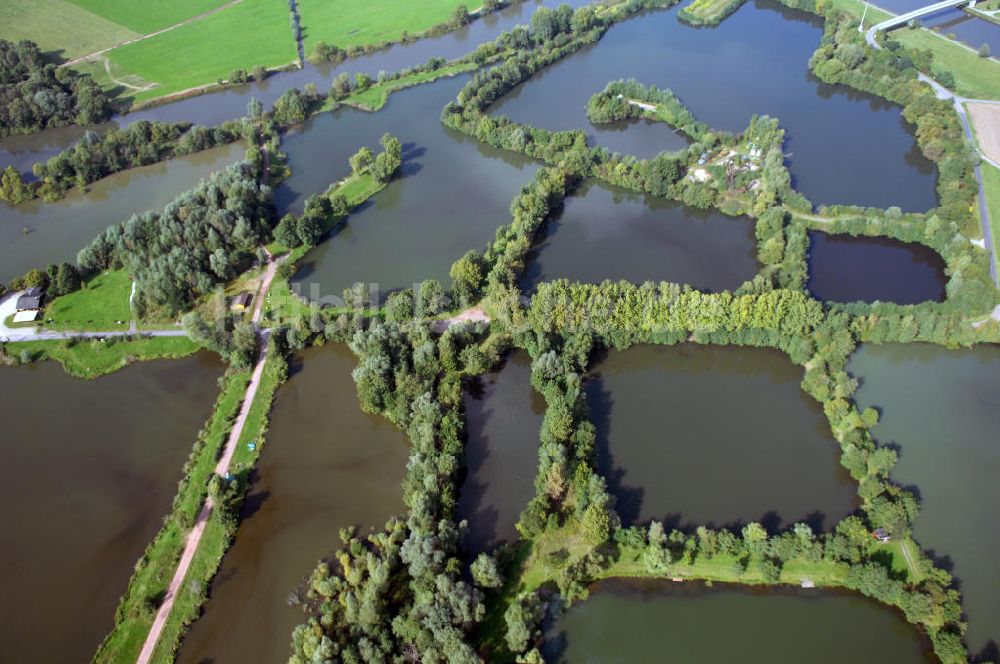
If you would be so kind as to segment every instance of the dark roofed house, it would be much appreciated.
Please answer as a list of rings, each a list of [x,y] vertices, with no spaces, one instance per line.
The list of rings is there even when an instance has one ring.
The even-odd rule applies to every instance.
[[[15,306],[17,312],[26,311],[37,310],[41,308],[44,294],[40,288],[36,287],[26,290],[18,299]]]
[[[890,542],[891,538],[888,532],[883,528],[879,527],[874,530],[873,535],[878,541],[882,543],[886,543]]]

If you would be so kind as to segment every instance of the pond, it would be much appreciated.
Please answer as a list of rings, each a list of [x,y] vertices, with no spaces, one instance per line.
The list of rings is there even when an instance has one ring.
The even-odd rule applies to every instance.
[[[676,150],[678,138],[666,127],[633,127],[624,132],[591,127],[584,112],[588,99],[613,79],[628,78],[672,89],[700,120],[720,129],[743,131],[754,113],[775,116],[787,131],[785,150],[795,186],[815,204],[845,203],[882,207],[897,205],[908,211],[924,211],[936,205],[934,165],[920,154],[911,128],[903,121],[899,107],[847,87],[826,85],[810,74],[807,62],[822,38],[822,21],[817,17],[785,8],[770,0],[749,2],[714,29],[696,29],[679,22],[675,11],[650,13],[614,26],[598,43],[547,68],[494,105],[492,112],[548,129],[589,129],[601,146],[647,158],[663,150]],[[636,129],[642,138],[628,137]]]
[[[340,547],[339,528],[357,525],[359,535],[366,535],[370,528],[381,528],[390,517],[404,513],[401,485],[408,457],[407,439],[386,420],[361,412],[351,372],[358,362],[346,346],[332,344],[304,351],[294,358],[289,381],[277,392],[265,445],[244,507],[239,531],[210,589],[210,597],[204,611],[185,638],[178,657],[178,662],[225,664],[229,662],[286,662],[293,627],[303,621],[302,610],[287,601],[320,560]]]
[[[716,291],[737,288],[754,277],[758,270],[753,222],[745,217],[728,217],[716,211],[699,211],[667,200],[630,192],[598,181],[587,181],[567,200],[563,209],[546,221],[529,256],[521,284],[524,291],[531,292],[542,282],[563,278],[588,283],[624,279],[634,283],[667,281],[690,284],[698,289]]]
[[[529,184],[539,165],[522,157],[489,148],[443,127],[439,119],[440,111],[467,81],[466,75],[397,92],[377,115],[347,108],[315,118],[284,140],[283,146],[295,174],[275,190],[279,212],[300,210],[307,195],[320,192],[349,173],[348,157],[364,144],[378,148],[378,140],[385,131],[397,136],[404,145],[402,173],[305,257],[292,281],[301,294],[312,300],[331,303],[356,282],[376,284],[381,297],[433,277],[448,287],[450,266],[470,249],[482,251],[500,226],[510,223],[509,205],[522,186]]]
[[[522,511],[534,495],[534,481],[537,470],[540,432],[545,409],[544,397],[533,390],[530,383],[531,360],[525,351],[516,351],[508,358],[502,369],[475,381],[467,388],[464,401],[466,413],[468,440],[465,447],[466,478],[460,490],[458,509],[459,518],[468,520],[470,526],[465,545],[475,553],[493,549],[502,542],[513,543],[519,538],[515,526]]]
[[[881,418],[873,433],[881,444],[898,446],[899,461],[891,477],[901,485],[914,487],[922,503],[914,535],[919,544],[952,570],[959,583],[968,620],[967,641],[973,654],[983,651],[996,660],[1000,633],[1000,562],[995,555],[1000,548],[1000,516],[996,513],[1000,500],[1000,445],[997,434],[1000,429],[1000,345],[985,345],[959,351],[921,344],[864,346],[853,355],[847,370],[862,381],[856,399],[860,407],[876,406]]]
[[[112,626],[115,611],[136,563],[168,514],[185,463],[200,430],[210,416],[224,367],[213,354],[203,353],[183,359],[151,361],[134,365],[92,381],[71,378],[56,363],[0,368],[0,417],[4,423],[3,458],[0,474],[0,584],[0,635],[6,660],[28,662],[88,662]]]
[[[838,302],[877,301],[912,304],[928,301],[942,302],[946,296],[945,264],[943,258],[932,249],[922,244],[901,242],[890,238],[874,237],[853,237],[849,235],[831,235],[823,232],[809,231],[810,247],[808,261],[809,272],[808,289],[813,296],[822,300]]]
[[[805,520],[816,530],[829,529],[857,507],[856,486],[839,463],[840,450],[819,405],[800,389],[802,370],[775,349],[683,345],[672,347],[637,346],[623,352],[611,352],[592,367],[596,377],[585,388],[597,432],[598,467],[617,501],[616,509],[626,525],[664,518],[666,525],[735,525],[756,520],[771,530]]]
[[[936,661],[913,626],[908,624],[899,612],[863,597],[830,592],[785,590],[753,591],[733,586],[717,586],[710,589],[695,583],[631,582],[616,580],[595,585],[588,600],[573,607],[546,629],[544,651],[547,663],[634,664],[659,661],[684,663],[707,662],[740,662],[746,664],[796,664],[807,661],[813,664],[867,663],[924,664]]]
[[[0,281],[6,282],[33,268],[44,269],[48,264],[66,261],[75,262],[77,253],[110,226],[127,220],[134,214],[152,210],[160,210],[180,194],[192,188],[208,175],[242,159],[246,153],[244,143],[238,142],[165,162],[121,172],[89,185],[88,191],[73,190],[62,200],[50,204],[37,199],[12,208],[0,203]]]

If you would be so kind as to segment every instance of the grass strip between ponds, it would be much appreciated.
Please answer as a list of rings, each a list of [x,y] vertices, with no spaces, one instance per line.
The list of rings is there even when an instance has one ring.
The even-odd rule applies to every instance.
[[[189,531],[208,494],[208,482],[213,475],[216,462],[239,410],[250,378],[250,371],[230,371],[222,378],[222,390],[210,420],[199,436],[185,467],[171,513],[165,520],[163,527],[140,559],[116,612],[115,625],[94,656],[93,662],[119,662],[134,661],[140,652],[158,607],[174,573]],[[207,590],[238,527],[238,518],[233,518],[220,505],[211,515],[183,586],[176,599],[153,655],[153,662],[172,662],[186,629],[198,617],[202,604],[207,600]],[[286,375],[285,361],[269,353],[258,393],[251,408],[232,463],[233,474],[245,490],[249,473],[261,453],[274,394]],[[252,451],[247,444],[251,442],[257,443]]]
[[[374,84],[363,90],[350,95],[339,103],[370,111],[377,111],[384,107],[391,93],[407,88],[477,69],[479,65],[471,61],[459,61],[434,70],[418,72],[396,79]]]
[[[112,337],[104,340],[55,340],[16,342],[7,344],[0,355],[0,359],[22,364],[42,360],[51,360],[59,362],[67,373],[78,378],[93,379],[117,371],[136,361],[185,357],[197,351],[199,347],[187,337],[142,337],[133,339]]]
[[[295,265],[314,247],[300,246],[290,250],[279,242],[275,241],[267,248],[276,255],[287,253],[282,265],[269,290],[263,312],[264,325],[277,326],[289,320],[293,321],[301,317],[302,313],[309,305],[297,294],[293,292],[289,281],[295,272]],[[340,194],[346,198],[349,210],[353,210],[386,187],[388,183],[379,182],[370,172],[366,171],[348,177],[332,185],[325,194],[328,198]],[[330,228],[326,229],[327,234],[344,221],[334,220]]]

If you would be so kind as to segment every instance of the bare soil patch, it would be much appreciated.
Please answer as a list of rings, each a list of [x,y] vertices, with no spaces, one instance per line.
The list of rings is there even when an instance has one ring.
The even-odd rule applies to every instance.
[[[974,126],[981,149],[994,162],[1000,163],[1000,104],[969,103],[968,108],[971,120]]]

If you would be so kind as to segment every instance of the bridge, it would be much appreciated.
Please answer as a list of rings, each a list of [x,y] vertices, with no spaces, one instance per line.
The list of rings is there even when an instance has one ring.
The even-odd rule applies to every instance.
[[[967,4],[973,8],[976,4],[977,0],[943,0],[943,1],[928,5],[906,13],[895,16],[874,25],[866,32],[866,40],[870,45],[875,46],[875,37],[878,32],[884,31],[900,25],[904,25],[910,21],[948,9]]]

